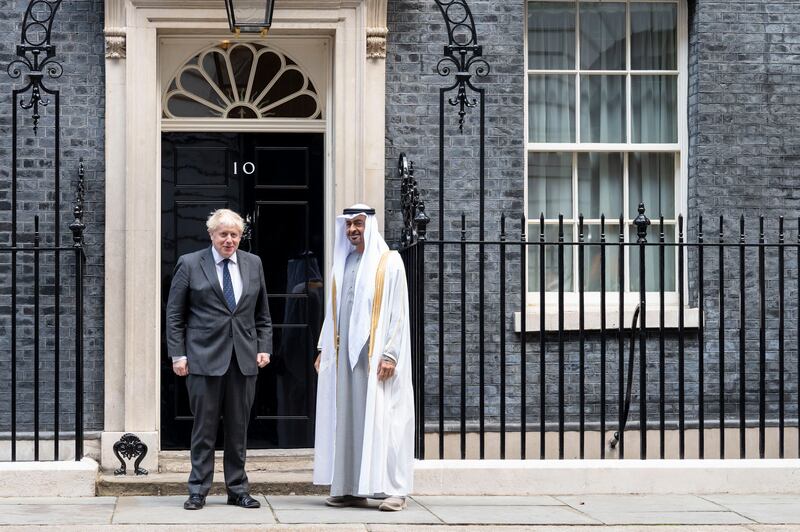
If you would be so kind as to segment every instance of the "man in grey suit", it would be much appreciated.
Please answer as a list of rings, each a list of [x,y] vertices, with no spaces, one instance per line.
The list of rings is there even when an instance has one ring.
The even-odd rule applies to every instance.
[[[245,468],[247,429],[256,386],[258,371],[269,363],[272,346],[272,330],[262,263],[259,257],[238,249],[244,226],[242,218],[230,209],[220,209],[211,214],[206,224],[212,245],[199,251],[181,256],[175,267],[166,310],[166,321],[168,350],[173,362],[173,371],[179,376],[187,376],[187,387],[194,423],[191,438],[191,471],[188,482],[189,496],[183,507],[188,510],[201,510],[212,483],[214,467],[214,450],[219,418],[222,414],[224,427],[224,474],[229,504],[247,508],[258,508],[261,504],[249,495],[249,486]]]

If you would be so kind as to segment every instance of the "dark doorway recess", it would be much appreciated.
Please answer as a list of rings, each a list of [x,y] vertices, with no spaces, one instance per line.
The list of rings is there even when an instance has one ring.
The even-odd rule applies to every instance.
[[[313,359],[323,313],[324,158],[322,134],[199,133],[164,133],[162,137],[162,184],[161,335],[162,354],[161,383],[161,443],[164,450],[189,449],[192,420],[184,379],[174,376],[166,351],[163,310],[166,303],[174,265],[179,255],[210,246],[205,224],[210,211],[227,206],[247,217],[250,226],[239,248],[260,255],[264,266],[274,333],[274,344],[271,364],[260,372],[248,436],[248,448],[304,448],[313,446],[316,377],[313,368]]]

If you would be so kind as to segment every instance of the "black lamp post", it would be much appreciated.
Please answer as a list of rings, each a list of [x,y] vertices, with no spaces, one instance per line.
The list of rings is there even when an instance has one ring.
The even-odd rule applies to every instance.
[[[225,0],[226,9],[231,32],[238,33],[261,33],[264,37],[271,26],[274,6],[274,0]]]

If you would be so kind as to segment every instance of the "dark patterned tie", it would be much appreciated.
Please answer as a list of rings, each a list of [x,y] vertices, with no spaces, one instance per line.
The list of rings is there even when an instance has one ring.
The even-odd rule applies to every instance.
[[[232,313],[236,307],[236,303],[229,266],[230,259],[223,259],[223,294],[228,307]]]

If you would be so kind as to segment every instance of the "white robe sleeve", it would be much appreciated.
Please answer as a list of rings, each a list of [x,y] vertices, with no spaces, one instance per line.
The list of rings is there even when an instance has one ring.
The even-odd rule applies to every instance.
[[[383,357],[391,360],[397,364],[401,347],[404,323],[407,318],[405,314],[405,306],[392,305],[391,309],[391,313],[388,320],[385,343],[383,351]],[[396,287],[393,291],[395,293]]]

